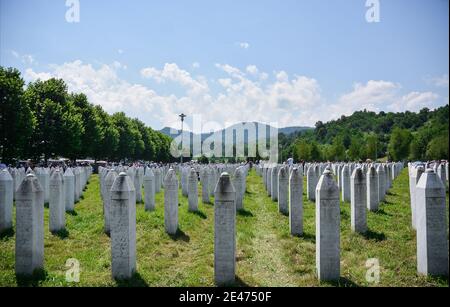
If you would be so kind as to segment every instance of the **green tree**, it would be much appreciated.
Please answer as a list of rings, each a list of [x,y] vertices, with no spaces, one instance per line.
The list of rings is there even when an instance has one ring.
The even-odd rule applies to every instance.
[[[330,153],[331,155],[330,157],[332,161],[342,161],[346,160],[346,149],[344,145],[344,141],[343,137],[338,136],[333,139],[333,141]]]
[[[301,160],[310,161],[311,159],[311,148],[310,144],[307,143],[306,140],[300,139],[296,142],[295,150],[296,156],[296,160]]]
[[[95,106],[94,108],[96,115],[98,119],[98,123],[100,132],[100,139],[95,142],[93,155],[95,159],[104,159],[109,160],[113,159],[118,146],[120,137],[119,132],[114,125],[112,117],[107,114],[100,106]]]
[[[82,94],[70,94],[68,100],[72,102],[76,109],[75,111],[81,116],[83,129],[84,130],[80,137],[81,142],[79,154],[80,157],[88,157],[95,158],[96,149],[97,143],[102,138],[100,126],[99,119],[93,105],[88,102],[86,95]]]
[[[34,131],[33,137],[30,141],[29,148],[29,152],[32,157],[37,159],[43,156],[45,160],[60,155],[75,159],[81,148],[81,137],[84,131],[82,118],[75,106],[68,98],[67,87],[62,79],[50,79],[46,81],[37,80],[35,83],[30,83],[24,94],[25,99],[32,109],[36,118],[36,125]]]
[[[122,112],[117,113],[113,114],[112,119],[115,127],[119,133],[119,143],[114,155],[117,160],[126,160],[134,157],[136,146],[135,139],[136,141],[135,133],[135,129],[130,119]]]
[[[378,158],[379,148],[379,143],[377,134],[373,133],[371,133],[365,136],[365,144],[366,142],[365,148],[366,158],[369,159],[375,160]]]
[[[350,160],[355,161],[362,159],[363,155],[363,143],[362,139],[358,136],[353,136],[351,139],[351,143],[348,150],[348,156]]]
[[[35,121],[34,117],[29,106],[23,98],[23,92],[24,82],[20,75],[20,73],[17,69],[9,68],[4,68],[0,66],[0,157],[3,162],[10,163],[16,158],[24,157],[25,148],[33,132]]]
[[[322,154],[318,145],[316,142],[312,142],[311,145],[311,159],[314,161],[322,161]]]
[[[407,129],[402,129],[397,127],[393,129],[391,134],[389,143],[388,147],[388,151],[391,158],[395,161],[400,161],[406,159],[409,155],[409,151],[412,139],[413,139],[411,132]]]
[[[449,150],[448,152],[449,144],[449,139],[448,130],[447,133],[439,136],[431,140],[427,147],[426,156],[427,160],[439,160],[444,159],[448,160],[449,158]]]

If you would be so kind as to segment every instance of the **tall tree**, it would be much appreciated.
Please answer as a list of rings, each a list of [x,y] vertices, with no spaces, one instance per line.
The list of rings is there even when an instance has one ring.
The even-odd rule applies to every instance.
[[[135,129],[130,119],[122,112],[117,113],[113,114],[112,119],[115,127],[119,133],[119,143],[116,151],[114,155],[116,159],[121,160],[125,160],[130,159],[134,156],[135,152],[136,145],[135,140]]]
[[[405,159],[409,156],[409,151],[411,142],[413,138],[411,132],[407,129],[402,129],[397,127],[393,129],[391,134],[389,143],[388,147],[388,151],[390,156],[393,160],[398,161]]]
[[[98,123],[100,132],[100,139],[95,142],[94,151],[94,158],[98,160],[98,159],[102,159],[111,160],[113,159],[118,147],[120,139],[120,135],[118,130],[115,126],[111,116],[108,115],[101,107],[97,105],[94,108],[96,115],[98,119]]]
[[[371,134],[366,135],[365,140],[366,145],[365,148],[366,158],[369,159],[375,160],[378,158],[379,150],[380,146],[379,145],[378,135],[374,133],[369,133]]]
[[[427,159],[432,160],[449,159],[449,139],[448,130],[447,133],[441,135],[431,140],[427,147],[426,156]]]
[[[69,101],[71,101],[77,110],[75,111],[80,114],[82,119],[83,130],[84,130],[80,137],[81,141],[79,156],[82,157],[88,157],[95,158],[96,145],[98,141],[102,138],[99,120],[97,113],[95,110],[93,105],[89,103],[87,98],[85,94],[69,94]]]
[[[25,147],[34,129],[35,120],[33,115],[29,106],[23,98],[23,92],[24,82],[18,70],[13,68],[4,68],[0,66],[0,157],[3,162],[10,163],[16,158],[24,157]]]
[[[72,102],[68,101],[67,87],[63,80],[59,79],[50,79],[46,81],[39,80],[29,84],[25,92],[24,96],[27,102],[33,110],[36,118],[36,124],[33,136],[29,146],[30,154],[33,158],[38,159],[43,156],[45,160],[58,155],[62,155],[74,159],[81,146],[81,136],[84,132],[81,115],[77,111]]]

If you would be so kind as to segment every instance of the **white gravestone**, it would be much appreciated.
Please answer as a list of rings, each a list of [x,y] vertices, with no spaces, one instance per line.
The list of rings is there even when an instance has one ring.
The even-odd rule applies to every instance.
[[[178,180],[175,171],[171,168],[166,175],[164,182],[164,214],[165,228],[166,232],[170,235],[175,235],[178,230]]]
[[[220,177],[215,189],[214,223],[214,274],[216,285],[224,285],[233,283],[235,281],[236,259],[236,217],[235,190],[228,173],[223,173]]]
[[[350,183],[351,191],[351,227],[352,231],[360,233],[365,233],[367,230],[367,217],[366,219],[367,197],[366,190],[367,188],[365,175],[363,171],[359,166],[353,172]]]
[[[14,191],[13,184],[13,179],[9,172],[5,169],[0,171],[0,233],[4,232],[4,231],[12,228],[12,216]]]
[[[147,168],[143,179],[144,191],[145,197],[144,201],[145,205],[145,211],[151,211],[155,210],[155,176],[151,168]]]
[[[55,233],[64,229],[65,229],[65,202],[64,187],[63,176],[60,170],[56,169],[52,174],[50,178],[49,187],[49,209],[50,213],[49,222],[49,228],[50,232]]]
[[[319,180],[316,189],[316,267],[319,281],[331,281],[340,279],[340,212],[339,189],[333,178],[331,171],[326,170]]]
[[[75,182],[74,175],[71,168],[67,168],[63,175],[64,183],[65,206],[65,208],[66,212],[70,212],[74,211],[75,196],[74,192],[75,186]]]
[[[292,235],[299,236],[303,235],[303,177],[299,168],[294,168],[290,176],[289,187],[289,221],[290,231]]]
[[[416,205],[417,247],[417,269],[419,274],[424,275],[448,276],[449,257],[448,248],[448,231],[447,222],[448,214],[446,211],[446,197],[445,188],[437,175],[432,169],[427,169],[420,179],[417,185],[416,196]]]
[[[15,272],[19,275],[32,275],[35,270],[44,268],[44,192],[36,176],[32,174],[28,174],[18,188],[16,202],[16,230],[15,253]]]
[[[190,212],[194,212],[198,211],[198,178],[197,173],[193,167],[189,170],[187,182],[188,180],[188,209]]]
[[[118,280],[131,278],[136,270],[136,195],[134,185],[132,181],[126,173],[122,172],[115,180],[111,190],[111,206],[110,210],[111,226],[110,232],[111,234],[112,274],[113,278]]]

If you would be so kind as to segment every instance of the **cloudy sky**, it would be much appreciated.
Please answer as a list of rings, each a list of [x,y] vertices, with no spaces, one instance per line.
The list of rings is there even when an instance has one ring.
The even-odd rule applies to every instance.
[[[241,121],[258,121],[286,126],[312,126],[319,120],[326,121],[364,109],[379,111],[417,111],[424,107],[432,109],[449,103],[449,15],[448,0],[390,0],[368,1],[379,3],[379,22],[367,22],[366,0],[247,0],[243,1],[171,0],[157,1],[137,0],[36,0],[0,0],[0,65],[19,68],[27,82],[54,77],[63,78],[71,91],[86,93],[92,103],[101,105],[110,113],[121,111],[132,117],[137,117],[155,129],[177,125],[177,114],[198,115],[206,122],[214,121],[224,126]],[[79,1],[79,23],[75,12]]]

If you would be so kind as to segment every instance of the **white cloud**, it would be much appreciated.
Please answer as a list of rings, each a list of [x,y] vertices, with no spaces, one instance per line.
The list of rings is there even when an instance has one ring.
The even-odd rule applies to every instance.
[[[396,94],[401,87],[399,84],[387,81],[380,80],[380,81],[371,80],[366,83],[368,84],[355,83],[352,92],[342,95],[335,106],[341,109],[341,114],[350,114],[356,110],[366,109],[372,111],[381,111],[386,104],[395,101]]]
[[[14,50],[12,50],[11,53],[13,56],[15,58],[21,61],[23,64],[30,65],[36,64],[36,62],[33,55],[25,54],[23,54],[23,55]]]
[[[174,63],[166,63],[163,69],[159,70],[153,67],[145,68],[141,70],[141,75],[145,78],[151,78],[159,83],[163,83],[169,81],[176,82],[189,89],[189,95],[199,95],[203,94],[208,91],[208,86],[206,82],[203,78],[195,79],[191,77],[190,73],[186,71],[181,69]]]
[[[353,91],[342,95],[335,104],[331,104],[328,108],[328,113],[333,116],[327,119],[333,119],[345,115],[350,115],[356,111],[365,109],[370,111],[381,112],[379,111],[396,112],[411,111],[415,112],[425,107],[432,109],[440,102],[440,96],[431,92],[419,92],[415,91],[402,95],[400,94],[401,86],[400,84],[382,80],[378,81],[370,80],[366,84],[356,83],[353,87]]]
[[[217,93],[212,93],[205,78],[201,77],[194,77],[174,64],[166,64],[162,70],[151,67],[145,68],[140,72],[143,76],[164,82],[170,81],[175,82],[188,89],[185,94],[180,97],[173,95],[164,96],[159,94],[153,89],[143,85],[130,83],[120,78],[121,65],[117,63],[95,67],[78,60],[60,65],[52,65],[49,72],[37,72],[30,68],[24,73],[28,82],[40,78],[44,80],[53,77],[61,78],[65,80],[70,91],[85,93],[91,102],[102,106],[109,112],[123,111],[130,116],[139,118],[148,124],[156,128],[178,122],[177,114],[183,112],[188,115],[201,114],[204,121],[215,121],[223,125],[243,121],[278,122],[279,126],[294,125],[312,125],[321,118],[315,112],[314,106],[321,103],[320,88],[316,80],[301,76],[293,78],[289,81],[279,81],[263,86],[256,81],[249,80],[240,69],[226,64],[217,64],[216,67],[228,77],[215,80],[223,89]]]
[[[264,73],[261,73],[259,77],[260,77],[260,80],[267,80],[269,76],[267,73],[263,72]]]
[[[198,69],[200,66],[200,64],[198,62],[194,62],[193,64],[192,62],[192,66],[194,69]]]
[[[400,100],[389,107],[393,111],[401,111],[408,110],[413,112],[417,112],[426,107],[431,109],[434,108],[435,104],[441,96],[431,92],[410,92],[409,94],[402,96]]]
[[[34,72],[31,68],[27,68],[29,69],[26,69],[24,76],[25,81],[30,82],[30,81],[34,81],[38,79],[42,80],[40,81],[45,81],[53,77],[51,73],[47,73],[43,72],[39,73]]]
[[[251,74],[253,75],[257,75],[259,71],[257,67],[254,65],[250,65],[246,67],[246,71]]]
[[[237,43],[240,48],[244,49],[248,49],[250,46],[251,45],[247,42],[239,42]]]
[[[217,63],[214,65],[219,69],[236,78],[239,78],[243,76],[244,74],[242,71],[237,68],[227,64],[223,64]]]
[[[114,61],[113,64],[114,68],[118,69],[122,69],[126,70],[127,69],[127,65],[125,65],[117,61]]]
[[[281,71],[276,73],[276,79],[279,81],[283,82],[287,82],[289,78],[287,73],[285,71]]]
[[[444,74],[444,75],[437,77],[430,78],[426,78],[427,83],[431,84],[436,87],[447,88],[449,87],[449,76],[448,74]]]
[[[180,96],[159,94],[157,90],[141,84],[130,83],[119,76],[122,71],[122,64],[118,63],[96,67],[78,60],[60,65],[52,65],[48,72],[36,72],[31,68],[27,69],[24,76],[27,81],[55,77],[65,79],[71,92],[84,92],[92,103],[103,106],[108,112],[124,111],[127,115],[139,118],[156,129],[171,125],[179,121],[177,114],[184,113],[191,117],[195,114],[201,114],[203,121],[214,121],[223,125],[246,121],[256,121],[268,123],[276,123],[280,126],[307,125],[312,126],[319,120],[325,121],[337,118],[344,114],[349,115],[358,110],[366,109],[376,111],[403,111],[407,109],[418,110],[424,107],[432,108],[441,100],[439,96],[431,92],[412,92],[408,94],[400,93],[401,88],[399,84],[387,81],[369,81],[365,84],[356,82],[351,91],[342,95],[333,104],[322,97],[322,91],[318,81],[306,76],[289,75],[286,71],[273,72],[274,80],[260,83],[262,74],[267,79],[269,75],[250,65],[241,70],[228,64],[215,64],[216,67],[224,76],[212,80],[199,76],[193,76],[173,63],[164,65],[163,69],[148,67],[141,70],[141,75],[146,78],[151,78],[159,82],[174,82],[187,90]],[[208,85],[213,83],[220,88],[213,92]]]

